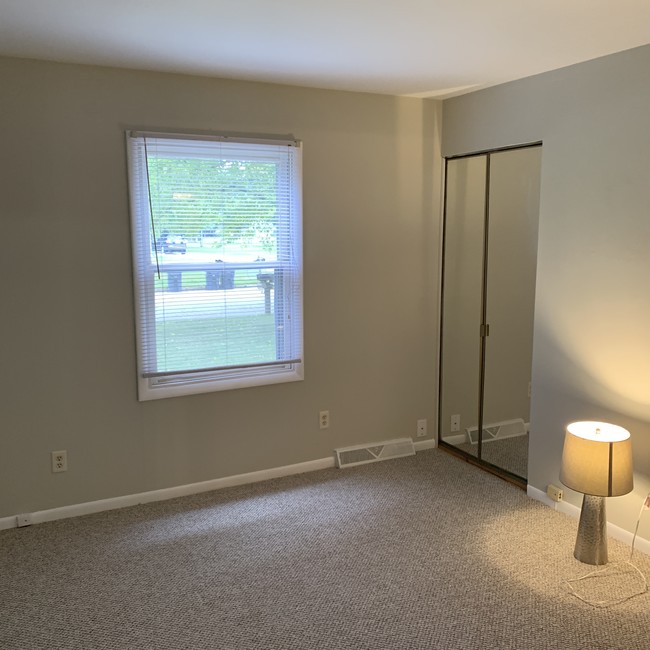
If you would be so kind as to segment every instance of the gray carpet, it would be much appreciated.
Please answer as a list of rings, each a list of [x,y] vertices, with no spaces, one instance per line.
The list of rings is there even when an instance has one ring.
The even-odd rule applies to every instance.
[[[482,445],[482,459],[498,467],[505,469],[519,477],[527,478],[529,434],[520,436],[516,436],[508,438],[489,440]],[[463,443],[455,447],[476,457],[478,452],[478,444]]]
[[[532,500],[520,490],[438,449],[416,456],[343,470],[327,470],[78,518],[0,532],[0,646],[3,650],[60,649],[253,650],[263,649],[484,650],[649,650],[650,594],[604,610],[587,605],[571,595],[563,579],[582,575],[587,568],[572,557],[577,522]],[[609,559],[626,559],[630,549],[612,540]],[[637,553],[635,563],[650,576],[650,557]],[[607,593],[624,593],[627,587],[614,578]]]

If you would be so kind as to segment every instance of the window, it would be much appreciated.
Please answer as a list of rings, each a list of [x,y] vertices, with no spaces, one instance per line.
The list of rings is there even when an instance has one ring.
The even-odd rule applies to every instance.
[[[129,165],[138,356],[139,400],[144,400],[302,379],[302,286],[300,148],[297,142],[129,132],[127,138]]]

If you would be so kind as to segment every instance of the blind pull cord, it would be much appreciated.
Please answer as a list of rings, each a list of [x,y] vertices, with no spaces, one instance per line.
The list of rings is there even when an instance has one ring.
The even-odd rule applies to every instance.
[[[148,152],[146,136],[143,140],[144,141],[145,163],[147,183],[147,190],[152,232],[154,243],[154,249],[156,261],[156,267],[158,280],[161,280],[161,275],[159,263],[158,248],[158,243],[156,234],[151,193]]]

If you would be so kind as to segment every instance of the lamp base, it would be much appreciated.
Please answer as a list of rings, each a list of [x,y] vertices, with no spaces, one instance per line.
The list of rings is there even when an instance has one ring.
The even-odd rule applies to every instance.
[[[574,553],[574,557],[584,563],[594,565],[603,565],[608,563],[607,540],[607,527],[605,497],[584,494]]]

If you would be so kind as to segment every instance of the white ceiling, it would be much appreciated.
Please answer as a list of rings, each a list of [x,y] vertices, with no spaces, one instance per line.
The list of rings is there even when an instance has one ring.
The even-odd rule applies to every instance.
[[[650,43],[650,0],[213,0],[0,0],[0,55],[266,81],[324,88],[422,96],[444,96],[508,81]]]

